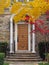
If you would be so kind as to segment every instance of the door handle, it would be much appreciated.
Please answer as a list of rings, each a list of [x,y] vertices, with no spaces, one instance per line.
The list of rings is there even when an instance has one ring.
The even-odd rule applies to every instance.
[[[17,42],[19,42],[19,37],[17,37]]]

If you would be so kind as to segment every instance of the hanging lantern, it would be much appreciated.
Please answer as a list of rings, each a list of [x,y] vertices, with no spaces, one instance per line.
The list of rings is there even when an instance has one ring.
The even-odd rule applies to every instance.
[[[25,17],[25,21],[28,22],[30,17],[28,16],[30,15],[26,15]]]

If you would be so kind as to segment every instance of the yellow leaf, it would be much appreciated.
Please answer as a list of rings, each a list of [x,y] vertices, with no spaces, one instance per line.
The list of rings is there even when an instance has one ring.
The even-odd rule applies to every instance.
[[[0,8],[0,14],[4,14],[4,8]]]

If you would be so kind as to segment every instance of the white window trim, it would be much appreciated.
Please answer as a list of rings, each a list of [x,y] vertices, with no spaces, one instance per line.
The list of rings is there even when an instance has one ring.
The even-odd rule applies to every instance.
[[[18,2],[18,0],[15,1]],[[29,2],[29,0],[26,1]]]
[[[17,43],[17,30],[18,29],[17,26],[18,24],[27,24],[25,22],[18,22],[18,23],[15,23],[15,52],[16,52],[20,50],[17,49],[18,48],[18,43]],[[31,32],[31,27],[30,24],[28,24],[28,50],[27,51],[31,51],[31,35],[30,35],[30,32]],[[20,51],[21,51],[21,50]]]
[[[31,33],[30,35],[31,30],[31,26],[32,25],[28,24],[28,50],[31,51]]]

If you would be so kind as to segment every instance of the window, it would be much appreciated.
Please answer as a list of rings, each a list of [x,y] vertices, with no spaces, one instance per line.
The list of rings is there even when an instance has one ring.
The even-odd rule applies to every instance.
[[[22,2],[27,1],[25,2],[30,1],[34,1],[32,0],[17,0],[15,1]]]
[[[32,0],[13,0],[11,1],[18,2],[24,2],[27,1],[25,2],[30,1],[34,1]]]
[[[26,0],[16,0],[16,2],[24,2]]]
[[[18,0],[18,2],[24,2],[24,0]]]

